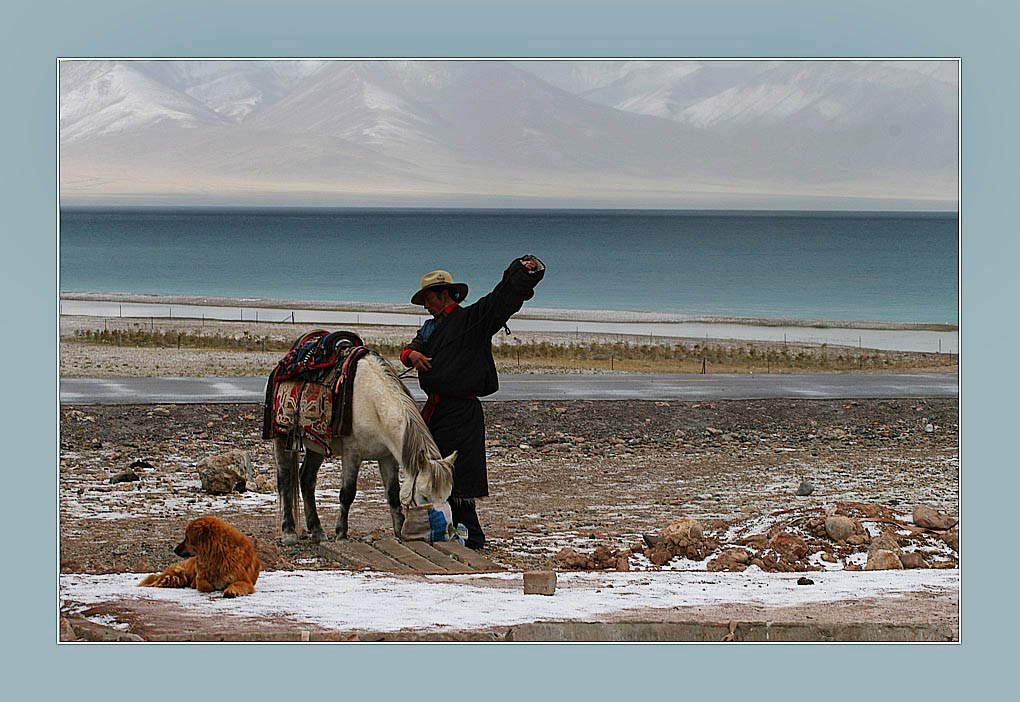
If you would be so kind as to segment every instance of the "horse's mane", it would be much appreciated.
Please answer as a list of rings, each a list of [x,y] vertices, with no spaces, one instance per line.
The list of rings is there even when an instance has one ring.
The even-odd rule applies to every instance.
[[[417,403],[389,362],[375,351],[370,351],[362,360],[371,359],[373,364],[393,389],[392,398],[401,404],[405,417],[405,430],[403,440],[401,463],[410,478],[424,471],[424,477],[431,483],[433,494],[448,495],[452,487],[452,472],[436,462],[440,460],[442,456],[420,412]]]

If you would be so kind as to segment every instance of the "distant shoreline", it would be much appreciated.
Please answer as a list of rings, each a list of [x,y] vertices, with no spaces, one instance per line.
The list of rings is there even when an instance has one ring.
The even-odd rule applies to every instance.
[[[579,322],[654,323],[669,324],[691,322],[706,324],[723,324],[765,327],[792,327],[822,329],[858,329],[862,330],[959,332],[958,324],[893,322],[866,320],[827,320],[684,314],[646,311],[565,309],[531,307],[527,306],[514,316],[521,319]],[[251,297],[238,298],[194,295],[80,291],[65,291],[60,293],[60,300],[100,302],[207,306],[348,312],[368,312],[424,315],[422,308],[410,304],[375,302],[303,300]]]

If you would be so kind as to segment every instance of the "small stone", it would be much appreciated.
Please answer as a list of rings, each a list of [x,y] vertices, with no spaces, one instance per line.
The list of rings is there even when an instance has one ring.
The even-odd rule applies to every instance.
[[[933,424],[929,423],[927,424],[926,424],[924,429],[926,433],[932,433],[934,432],[934,428]]]
[[[833,563],[837,562],[836,557],[832,554],[828,552],[822,552],[820,556],[821,560],[829,563]]]
[[[140,481],[140,477],[135,472],[128,470],[116,474],[110,477],[108,482],[112,484],[136,481]]]
[[[145,460],[136,460],[130,464],[129,468],[133,469],[136,468],[142,468],[149,469],[154,468],[152,464]]]
[[[797,492],[797,496],[808,496],[814,491],[815,487],[811,483],[806,481],[802,481],[799,486]]]
[[[852,534],[845,539],[846,543],[853,545],[862,545],[868,542],[868,537],[864,534]]]
[[[802,576],[797,581],[797,585],[813,585],[814,581],[809,578]]]
[[[523,576],[524,584],[524,594],[554,595],[556,587],[556,575],[555,571],[526,571]]]

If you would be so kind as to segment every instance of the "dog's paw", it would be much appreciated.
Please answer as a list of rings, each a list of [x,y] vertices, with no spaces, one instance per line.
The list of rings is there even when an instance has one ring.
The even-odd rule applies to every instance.
[[[236,581],[227,587],[224,591],[224,598],[232,598],[240,596],[249,595],[254,593],[254,588],[251,583],[244,581]]]

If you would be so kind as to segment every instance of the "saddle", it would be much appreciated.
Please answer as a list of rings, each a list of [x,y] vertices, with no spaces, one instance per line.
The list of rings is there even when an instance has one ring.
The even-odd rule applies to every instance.
[[[351,414],[353,382],[358,360],[369,352],[359,335],[348,331],[329,332],[320,329],[308,332],[295,341],[288,353],[279,361],[269,376],[266,386],[262,438],[267,439],[290,435],[296,441],[301,436],[312,441],[326,456],[330,455],[330,442],[336,436],[348,436],[352,433]]]

